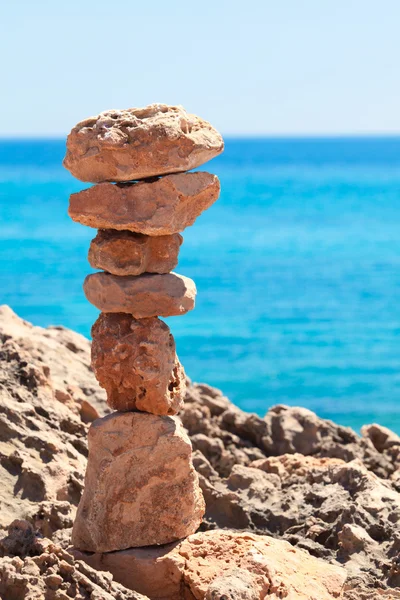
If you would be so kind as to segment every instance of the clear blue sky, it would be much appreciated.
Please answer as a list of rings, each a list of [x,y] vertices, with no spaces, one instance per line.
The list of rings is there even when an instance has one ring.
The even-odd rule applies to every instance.
[[[154,102],[178,103],[209,120],[225,134],[255,135],[282,134],[400,133],[400,0],[196,0],[61,0],[0,0],[0,106],[1,112],[0,135],[64,135],[78,120],[106,109],[145,105]]]

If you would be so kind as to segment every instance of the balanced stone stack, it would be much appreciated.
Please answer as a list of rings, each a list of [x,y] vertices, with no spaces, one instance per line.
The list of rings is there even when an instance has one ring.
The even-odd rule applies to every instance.
[[[109,406],[117,411],[95,421],[89,431],[89,453],[84,492],[77,512],[72,539],[75,548],[91,552],[105,552],[166,543],[183,538],[197,530],[204,513],[204,502],[193,465],[191,444],[176,414],[181,408],[185,393],[185,374],[176,354],[175,343],[167,325],[158,318],[184,314],[194,308],[196,288],[192,279],[174,273],[183,237],[179,234],[218,199],[219,183],[217,176],[203,172],[189,172],[223,151],[223,139],[210,124],[178,107],[156,104],[145,108],[109,111],[83,121],[75,126],[68,137],[64,165],[77,179],[98,184],[71,196],[69,214],[73,220],[99,230],[90,245],[89,260],[91,266],[102,271],[87,276],[84,285],[85,297],[102,312],[92,328],[92,367],[101,386],[106,389]]]

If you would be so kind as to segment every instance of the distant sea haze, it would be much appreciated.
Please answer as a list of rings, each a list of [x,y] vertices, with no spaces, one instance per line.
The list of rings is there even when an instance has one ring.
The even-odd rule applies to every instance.
[[[199,290],[194,312],[167,320],[175,336],[179,356],[190,378],[216,386],[242,408],[262,415],[274,404],[300,405],[357,430],[364,423],[377,422],[400,432],[400,138],[227,139],[225,153],[200,169],[215,173],[221,178],[222,194],[216,204],[183,233],[185,239],[176,271],[194,279]],[[83,279],[91,270],[87,262],[88,245],[96,231],[72,222],[67,215],[68,195],[89,185],[73,179],[61,166],[65,145],[64,140],[0,140],[0,211],[1,303],[8,303],[20,316],[38,325],[61,324],[87,335],[98,311],[86,301],[82,289]]]

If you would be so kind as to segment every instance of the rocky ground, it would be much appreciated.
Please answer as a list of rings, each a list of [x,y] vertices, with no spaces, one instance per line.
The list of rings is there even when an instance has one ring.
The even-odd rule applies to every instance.
[[[195,448],[194,459],[207,505],[203,530],[226,528],[269,535],[285,540],[330,564],[343,566],[348,574],[343,597],[349,600],[400,598],[400,437],[379,425],[364,426],[361,437],[351,430],[322,419],[306,409],[277,406],[270,408],[264,418],[241,411],[217,390],[205,385],[193,385],[189,387],[181,417]],[[93,570],[67,552],[74,515],[82,492],[87,453],[87,432],[90,422],[107,411],[104,392],[99,388],[90,368],[90,344],[84,337],[60,327],[38,328],[23,321],[6,306],[0,309],[0,526],[2,533],[0,568],[0,595],[4,600],[35,599],[138,599],[142,596],[112,581],[109,574]],[[239,589],[230,591],[229,598],[244,598]],[[228,597],[217,593],[213,598]]]

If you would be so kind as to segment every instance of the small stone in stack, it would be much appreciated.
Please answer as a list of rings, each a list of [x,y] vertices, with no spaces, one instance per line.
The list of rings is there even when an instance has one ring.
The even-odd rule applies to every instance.
[[[181,408],[186,389],[185,374],[176,354],[174,340],[167,325],[157,318],[135,320],[131,315],[123,314],[102,313],[92,327],[92,367],[100,385],[106,389],[108,404],[114,409],[120,411],[144,411],[157,415],[175,415]]]
[[[144,273],[168,273],[174,269],[178,262],[178,253],[183,240],[181,234],[167,235],[154,237],[128,231],[101,230],[92,241],[89,249],[88,260],[92,267],[96,269],[101,269],[112,274],[121,276],[128,275],[140,275]]]
[[[174,273],[162,274],[145,274],[138,276],[126,276],[122,277],[102,272],[87,275],[84,284],[84,291],[87,299],[101,311],[118,313],[123,312],[133,315],[136,319],[140,319],[158,316],[164,317],[181,315],[193,309],[195,304],[196,288],[194,281],[189,278]]]

